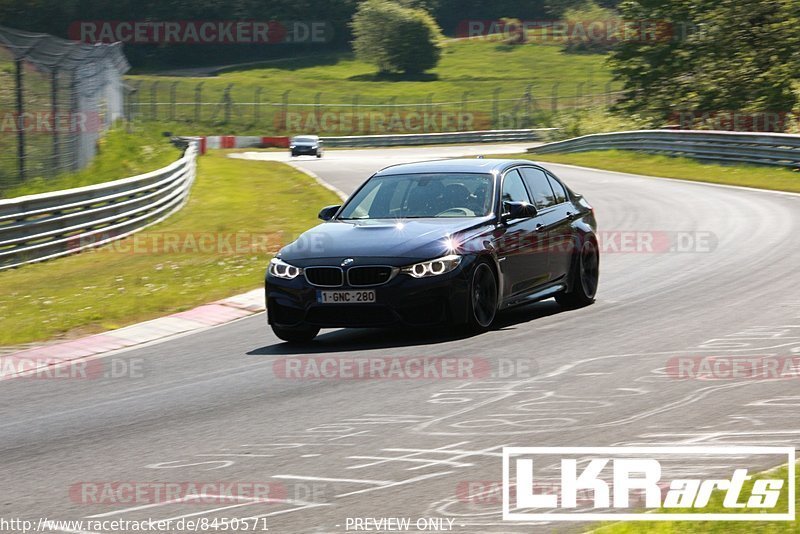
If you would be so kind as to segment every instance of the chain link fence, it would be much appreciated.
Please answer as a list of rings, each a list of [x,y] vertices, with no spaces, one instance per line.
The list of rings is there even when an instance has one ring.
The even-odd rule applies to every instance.
[[[197,135],[207,133],[216,134],[291,135],[302,133],[330,136],[384,134],[410,134],[494,129],[518,129],[548,127],[554,116],[564,111],[610,107],[619,97],[612,84],[598,85],[558,83],[550,87],[540,87],[532,84],[525,89],[514,92],[500,88],[481,96],[467,91],[455,98],[438,98],[432,93],[423,98],[405,98],[401,95],[379,98],[367,94],[335,95],[301,90],[277,92],[270,90],[268,85],[206,83],[201,81],[145,80],[131,80],[126,114],[132,120],[142,122],[157,122]]]
[[[63,172],[78,170],[88,164],[96,154],[98,138],[124,113],[124,86],[122,77],[130,68],[119,44],[107,45],[87,45],[43,34],[30,33],[0,26],[0,150],[0,191],[30,179],[51,177]]]

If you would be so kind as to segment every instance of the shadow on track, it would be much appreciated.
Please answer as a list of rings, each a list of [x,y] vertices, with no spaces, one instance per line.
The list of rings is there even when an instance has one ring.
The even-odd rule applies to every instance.
[[[349,352],[417,346],[425,346],[469,339],[481,334],[473,334],[464,329],[444,325],[438,327],[406,328],[338,329],[321,333],[312,342],[301,344],[293,344],[282,342],[257,348],[247,353],[249,355],[278,355],[321,354],[337,352]],[[519,307],[502,312],[498,315],[491,331],[509,330],[541,318],[570,311],[549,300]]]

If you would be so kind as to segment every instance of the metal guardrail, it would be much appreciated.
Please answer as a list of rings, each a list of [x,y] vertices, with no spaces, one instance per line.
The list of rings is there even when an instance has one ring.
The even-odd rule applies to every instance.
[[[800,168],[800,135],[719,131],[657,130],[633,131],[595,134],[547,144],[529,149],[528,153],[539,154],[562,152],[577,152],[614,149],[661,153],[720,162],[746,163]]]
[[[88,248],[97,247],[124,237],[163,220],[183,206],[187,198],[196,174],[197,143],[190,143],[181,159],[161,169],[137,176],[91,186],[0,200],[0,270],[71,254]]]
[[[554,128],[543,128],[537,129],[497,130],[414,134],[349,136],[331,137],[321,137],[325,147],[353,147],[426,145],[460,143],[495,143],[540,140],[539,133],[554,130]]]

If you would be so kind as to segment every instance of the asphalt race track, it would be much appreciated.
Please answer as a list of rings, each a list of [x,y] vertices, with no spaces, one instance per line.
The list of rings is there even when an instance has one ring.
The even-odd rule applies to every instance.
[[[503,524],[497,498],[466,499],[462,488],[474,481],[500,481],[503,446],[580,446],[666,444],[796,445],[800,432],[800,390],[794,380],[678,380],[667,370],[671,359],[684,356],[800,355],[800,196],[546,165],[594,204],[601,231],[601,283],[596,305],[564,312],[552,299],[502,314],[496,330],[469,338],[443,331],[325,330],[309,349],[294,349],[274,338],[262,314],[189,336],[178,337],[113,356],[138,361],[143,376],[89,380],[14,380],[0,382],[0,424],[4,517],[67,519],[201,518],[263,518],[271,533],[344,533],[348,518],[383,517],[444,518],[453,520],[453,533],[550,531],[564,528],[563,524]],[[473,379],[306,380],[282,377],[275,362],[299,355],[326,357],[437,357],[481,359],[503,375]],[[273,484],[276,502],[241,499],[211,502],[111,502],[85,494],[86,483],[120,482],[233,482]],[[328,151],[323,159],[299,158],[294,161],[347,193],[383,165],[454,155],[522,151],[520,146],[455,147]],[[259,153],[247,157],[289,160],[285,153]],[[690,465],[696,474],[713,473],[717,465]]]

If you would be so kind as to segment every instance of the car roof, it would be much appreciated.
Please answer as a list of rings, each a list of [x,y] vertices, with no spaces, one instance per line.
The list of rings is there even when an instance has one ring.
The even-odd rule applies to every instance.
[[[309,135],[303,134],[302,134],[292,137],[292,139],[305,138],[309,138],[316,139],[320,138],[316,135],[315,135],[307,134]]]
[[[527,160],[469,158],[451,159],[427,161],[394,165],[378,171],[377,175],[383,176],[405,174],[438,173],[483,173],[500,174],[512,167],[520,165],[538,165],[534,161]]]

